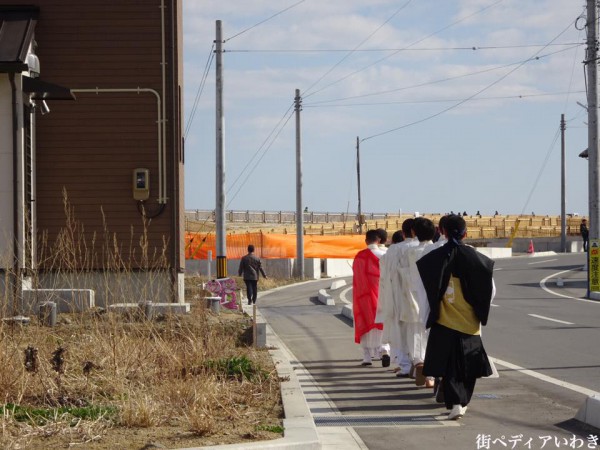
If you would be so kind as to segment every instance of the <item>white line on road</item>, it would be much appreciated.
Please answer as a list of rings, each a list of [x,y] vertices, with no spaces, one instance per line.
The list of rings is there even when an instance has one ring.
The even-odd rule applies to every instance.
[[[494,271],[499,271],[503,270],[503,268],[494,268]]]
[[[554,384],[561,387],[566,388],[584,395],[588,396],[592,396],[598,394],[598,392],[576,385],[556,379],[532,370],[526,369],[522,367],[500,360],[496,358],[490,358],[497,364],[533,377],[549,383]]]
[[[569,325],[574,325],[574,323],[569,322],[551,318],[539,315],[533,314],[527,314],[532,317],[550,321],[556,322]]]
[[[546,286],[546,282],[550,279],[558,276],[564,273],[575,271],[576,270],[570,269],[555,273],[546,277],[540,281],[540,286],[542,289],[550,294],[560,297],[571,299],[583,302],[591,303],[596,304],[600,304],[599,301],[584,299],[576,297],[561,294],[551,290]]]
[[[548,262],[556,261],[559,259],[555,258],[557,259],[544,260],[542,261],[532,262],[528,263],[528,265],[532,265],[545,263]]]
[[[340,299],[343,303],[348,304],[352,304],[352,302],[347,300],[346,295],[352,288],[352,286],[349,287],[340,292]]]

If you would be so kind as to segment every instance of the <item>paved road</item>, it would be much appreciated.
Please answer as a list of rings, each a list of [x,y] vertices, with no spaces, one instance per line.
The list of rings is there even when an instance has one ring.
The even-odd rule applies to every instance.
[[[361,353],[353,341],[352,323],[341,315],[342,304],[339,294],[344,288],[331,293],[337,296],[335,306],[324,306],[310,299],[320,289],[329,287],[332,282],[326,280],[305,284],[266,295],[259,300],[261,313],[298,360],[294,363],[320,433],[335,427],[343,427],[357,434],[368,449],[428,449],[443,446],[448,449],[553,448],[570,448],[563,442],[577,436],[587,449],[589,435],[600,435],[600,431],[584,427],[572,419],[590,392],[600,391],[600,351],[596,348],[600,338],[600,328],[596,324],[600,317],[600,303],[581,300],[585,293],[585,272],[579,270],[583,263],[583,255],[558,255],[550,257],[505,259],[497,262],[495,275],[498,291],[488,326],[484,328],[484,341],[489,354],[498,360],[499,378],[480,380],[466,416],[458,423],[445,420],[445,409],[434,402],[429,390],[417,389],[410,380],[398,379],[388,370],[377,365],[366,369],[359,365]],[[564,287],[557,287],[553,275],[559,272],[564,281]],[[532,369],[536,378],[518,368]],[[550,276],[544,288],[540,287],[540,281]]]

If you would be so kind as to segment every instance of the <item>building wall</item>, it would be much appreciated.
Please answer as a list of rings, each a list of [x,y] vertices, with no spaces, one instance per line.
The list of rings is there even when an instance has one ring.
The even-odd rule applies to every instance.
[[[163,213],[145,222],[132,195],[132,170],[141,167],[150,170],[150,196],[145,209],[149,216],[159,211],[158,194],[159,163],[156,97],[150,93],[76,93],[77,101],[48,101],[51,113],[37,116],[37,194],[36,201],[38,230],[42,235],[40,240],[40,266],[47,269],[59,266],[62,256],[75,254],[75,268],[100,268],[117,266],[135,268],[153,267],[165,263],[176,272],[182,270],[179,237],[182,189],[179,173],[182,169],[181,153],[180,107],[177,95],[181,83],[180,64],[181,43],[178,35],[177,0],[165,0],[166,89],[163,93],[161,54],[161,0],[43,0],[35,35],[41,68],[41,79],[74,89],[121,89],[142,88],[156,90],[166,105],[166,191],[168,199]],[[32,0],[10,1],[15,4],[29,4]]]

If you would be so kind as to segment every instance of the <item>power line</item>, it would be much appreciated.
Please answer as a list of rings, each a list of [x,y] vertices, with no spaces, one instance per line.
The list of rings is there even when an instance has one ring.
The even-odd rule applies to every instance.
[[[333,82],[310,94],[313,95],[326,89],[375,65],[394,56],[401,51],[410,48],[443,31],[459,23],[483,12],[495,6],[504,0],[498,0],[498,1],[452,23],[443,27],[432,33],[410,44],[402,49],[396,51],[391,54],[379,59],[356,71],[352,72],[341,78]],[[309,97],[305,95],[304,98]]]
[[[252,162],[267,143],[271,137],[276,131],[280,125],[285,119],[293,107],[295,105],[291,104],[287,110],[259,147],[239,174],[227,190],[228,193],[236,185],[237,181],[241,178],[244,173],[249,167]]]
[[[397,10],[384,22],[376,29],[358,44],[355,48],[351,50],[335,64],[304,91],[304,97],[308,96],[311,89],[315,86],[334,70],[337,67],[350,56],[373,36],[385,25],[393,19],[401,11],[408,6],[412,0],[409,0],[404,4]]]
[[[254,171],[268,152],[273,144],[276,140],[294,114],[293,110],[292,113],[288,115],[287,119],[283,125],[280,128],[274,137],[271,142],[257,161],[253,167],[249,172],[239,187],[228,202],[226,206],[229,206],[231,202],[235,199],[237,195],[248,180],[250,176]]]
[[[356,106],[373,106],[382,105],[405,104],[416,104],[439,103],[463,101],[465,99],[434,99],[430,100],[416,100],[396,101],[382,102],[360,103],[337,104],[323,105],[302,105],[308,108],[345,107]],[[546,93],[512,95],[508,96],[499,96],[475,98],[472,101],[484,101],[508,99],[521,99],[533,97],[556,96],[567,95],[581,93],[585,93],[585,91],[568,91],[564,92]]]
[[[555,147],[557,141],[560,134],[560,130],[557,130],[554,136],[553,141],[549,148],[545,158],[535,180],[531,190],[529,194],[521,212],[521,215],[523,215],[531,199],[540,179],[543,172],[549,160],[553,150]]]
[[[227,39],[223,40],[225,42],[229,41],[245,33],[246,32],[251,30],[266,22],[279,15],[297,6],[305,1],[306,0],[301,0],[296,3],[282,10],[263,20],[252,26],[241,31]]]
[[[396,48],[354,49],[356,50],[348,49],[230,49],[225,51],[228,53],[328,53],[351,52],[369,52],[374,53],[378,52],[427,51],[455,51],[459,50],[468,51],[491,50],[499,50],[525,48],[546,47],[542,44],[523,44],[519,45],[489,46],[473,46],[451,47],[409,48]],[[567,46],[584,45],[583,43],[571,42],[569,43],[560,43],[552,44],[552,46]]]
[[[184,139],[186,138],[189,130],[193,121],[199,102],[201,96],[206,82],[209,71],[212,65],[212,62],[214,58],[214,42],[210,50],[201,81],[197,91],[189,117],[184,131]]]
[[[525,59],[520,61],[498,66],[464,74],[426,82],[404,87],[364,94],[341,98],[317,101],[306,104],[312,106],[325,103],[349,100],[392,93],[404,90],[406,90],[454,80],[485,73],[506,68],[526,62],[535,61],[569,50],[584,44],[580,44],[572,47]]]
[[[496,80],[467,98],[455,104],[436,113],[426,117],[404,125],[379,133],[370,136],[361,140],[361,142],[385,135],[414,125],[419,124],[439,116],[458,107],[476,97],[502,81],[510,75],[522,67],[530,59],[528,59],[506,73]],[[553,42],[566,32],[571,25],[571,22],[570,24],[548,43]],[[535,58],[537,54],[541,52],[544,49],[541,49],[531,57]]]

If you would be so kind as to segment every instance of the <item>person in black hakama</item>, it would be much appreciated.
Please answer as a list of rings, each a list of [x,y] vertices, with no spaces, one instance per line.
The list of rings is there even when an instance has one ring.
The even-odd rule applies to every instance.
[[[464,415],[472,396],[477,378],[492,375],[492,369],[480,336],[481,325],[486,325],[492,300],[495,294],[495,288],[493,280],[493,261],[461,241],[466,235],[466,223],[462,217],[453,215],[446,219],[445,228],[448,240],[445,245],[432,251],[417,261],[417,266],[427,294],[430,310],[426,325],[430,330],[423,370],[424,375],[442,378],[441,388],[446,407],[450,412],[448,418],[452,420],[458,419]]]

